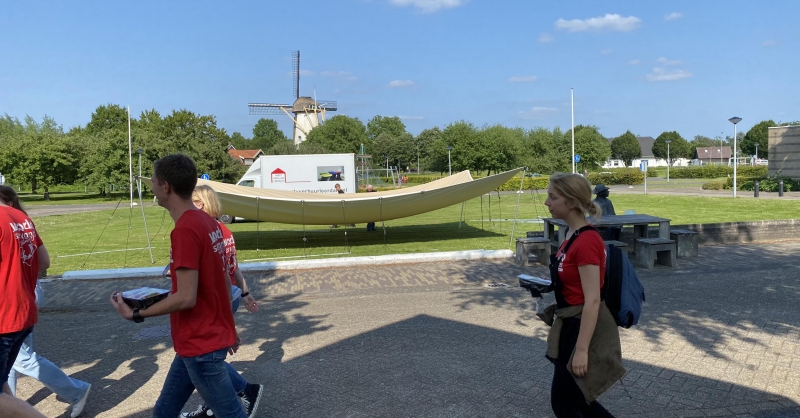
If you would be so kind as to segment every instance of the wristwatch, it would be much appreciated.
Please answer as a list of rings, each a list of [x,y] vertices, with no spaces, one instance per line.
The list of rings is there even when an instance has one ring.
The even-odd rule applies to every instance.
[[[132,320],[136,323],[140,323],[144,322],[144,318],[140,315],[140,310],[137,308],[133,310]]]

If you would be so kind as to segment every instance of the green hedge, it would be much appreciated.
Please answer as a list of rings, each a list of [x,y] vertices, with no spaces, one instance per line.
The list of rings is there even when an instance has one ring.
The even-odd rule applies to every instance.
[[[644,175],[642,171],[636,168],[624,168],[622,169],[616,169],[612,171],[596,173],[590,173],[587,178],[591,184],[620,185],[618,184],[631,185],[636,185],[644,183]]]
[[[671,168],[670,173],[670,177],[676,179],[680,178],[691,179],[714,178],[733,176],[733,167],[722,165],[704,165],[702,166],[676,167]],[[767,166],[739,166],[737,169],[737,177],[750,177],[767,178]]]
[[[778,192],[779,186],[779,181],[784,181],[784,192],[795,191],[800,190],[800,182],[796,180],[788,178],[776,178],[772,179],[768,178],[760,178],[758,179],[750,179],[743,181],[737,183],[739,190],[748,190],[750,191],[754,190],[754,185],[755,181],[759,181],[759,187],[760,191],[769,192]]]
[[[523,190],[540,190],[547,189],[549,182],[549,177],[526,177],[523,186]],[[515,177],[503,184],[498,190],[505,191],[516,191],[520,190],[520,177]]]

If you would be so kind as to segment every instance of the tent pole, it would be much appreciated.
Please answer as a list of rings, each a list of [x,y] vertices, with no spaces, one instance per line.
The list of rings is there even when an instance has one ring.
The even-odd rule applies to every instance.
[[[481,227],[482,231],[484,230],[483,217],[483,196],[482,194],[480,198],[481,206]]]
[[[154,260],[152,252],[152,248],[148,228],[147,221],[144,208],[142,201],[141,179],[139,176],[138,181],[138,190],[139,204],[141,208],[146,234],[148,245],[149,252],[150,254],[151,264],[154,264]]]
[[[345,209],[345,200],[341,200],[342,206],[342,211],[343,219],[342,219],[344,227],[345,248],[344,249],[345,252],[349,252],[348,242],[347,235],[347,227]]]
[[[303,257],[306,258],[307,256],[307,241],[304,217],[304,200],[300,200],[301,206],[301,212],[303,231],[303,236],[302,241],[303,239],[304,248],[303,246],[304,253]]]
[[[462,202],[461,214],[460,217],[459,224],[459,228],[460,230],[461,226],[464,214],[465,202]]]
[[[257,213],[257,218],[256,220],[257,224],[257,228],[256,247],[257,255],[258,257],[259,248],[260,226],[260,197],[256,197]]]
[[[386,250],[388,251],[386,243],[386,235],[387,235],[386,231],[385,224],[382,212],[382,203],[383,198],[381,197],[379,198],[380,208],[380,221],[381,219],[383,234],[385,251]]]
[[[512,228],[511,233],[509,247],[511,247],[513,243],[514,237],[515,228],[518,212],[523,185],[524,185],[525,173],[526,170],[522,170],[522,176],[520,182],[520,188],[517,194],[517,201],[515,211],[514,220],[512,224]]]

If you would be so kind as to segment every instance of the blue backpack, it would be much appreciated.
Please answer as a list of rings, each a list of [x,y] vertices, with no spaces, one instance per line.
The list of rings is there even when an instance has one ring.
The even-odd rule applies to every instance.
[[[637,324],[642,312],[642,305],[645,300],[645,294],[643,286],[639,279],[631,262],[625,253],[617,247],[610,245],[606,245],[606,252],[607,256],[605,276],[605,282],[601,292],[602,297],[619,327],[628,328]]]

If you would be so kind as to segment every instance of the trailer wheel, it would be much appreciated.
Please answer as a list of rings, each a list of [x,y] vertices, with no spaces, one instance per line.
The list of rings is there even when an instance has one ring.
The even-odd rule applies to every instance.
[[[225,214],[221,214],[223,215],[220,215],[219,220],[224,224],[231,224],[235,222],[235,217],[230,215]]]

